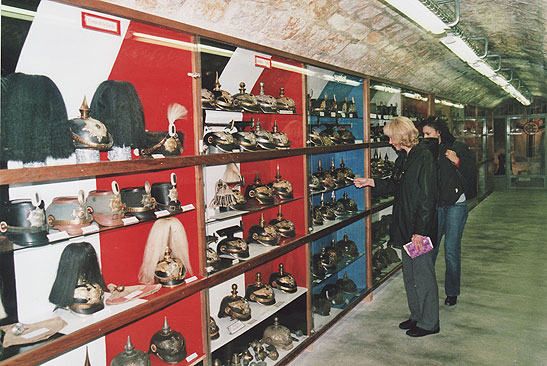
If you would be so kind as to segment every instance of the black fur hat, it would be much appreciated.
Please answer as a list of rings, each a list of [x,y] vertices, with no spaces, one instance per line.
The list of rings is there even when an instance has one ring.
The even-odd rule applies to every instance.
[[[104,306],[101,295],[100,301],[93,302],[89,301],[85,304],[81,304],[86,306],[84,311],[74,306],[79,300],[75,297],[75,290],[83,284],[90,285],[103,291],[107,289],[99,265],[97,255],[93,246],[87,242],[70,243],[63,251],[60,258],[56,278],[51,290],[49,297],[49,301],[61,308],[69,308],[77,312],[89,314],[102,309]]]
[[[5,80],[6,89],[2,91],[1,101],[2,105],[0,136],[0,160],[6,161],[13,160],[27,162],[44,162],[48,156],[54,158],[67,158],[74,150],[71,133],[69,127],[66,108],[61,93],[53,81],[45,75],[29,75],[22,73],[12,73]]]
[[[115,146],[123,146],[135,148],[144,148],[145,122],[143,108],[139,97],[135,88],[132,83],[125,81],[106,80],[100,84],[94,94],[90,108],[92,117],[103,122],[113,137]]]

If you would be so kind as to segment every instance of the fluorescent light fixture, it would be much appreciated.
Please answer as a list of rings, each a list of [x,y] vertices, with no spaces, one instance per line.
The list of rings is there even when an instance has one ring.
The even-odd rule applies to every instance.
[[[479,61],[480,59],[475,52],[471,47],[462,37],[449,33],[446,37],[442,37],[440,40],[444,45],[460,58],[460,59],[469,64],[472,64]]]
[[[7,17],[18,19],[22,20],[31,21],[33,20],[36,13],[35,11],[31,11],[26,9],[19,8],[5,5],[1,5],[1,15]]]
[[[417,93],[406,92],[402,92],[401,94],[406,97],[417,100],[423,101],[427,101],[428,99],[427,97],[423,97],[423,96]]]
[[[451,27],[444,23],[441,19],[419,0],[386,0],[390,5],[397,9],[423,28],[434,34],[442,34]]]
[[[493,78],[496,74],[492,67],[489,65],[484,61],[481,60],[469,65],[471,66],[471,67],[481,74],[489,78]]]
[[[508,84],[508,81],[503,77],[497,74],[492,77],[489,79],[499,86],[503,88]]]
[[[147,43],[154,44],[180,49],[194,51],[196,50],[196,46],[194,43],[186,42],[169,38],[156,36],[138,32],[132,32],[132,34],[135,38],[136,41]]]
[[[464,105],[457,103],[453,103],[449,101],[445,100],[435,99],[435,103],[440,104],[451,107],[457,108],[459,109],[463,109],[464,107]]]
[[[320,76],[325,80],[340,83],[352,86],[358,86],[362,84],[360,82],[349,79],[347,79],[347,77],[343,75],[334,75],[324,74]]]
[[[387,86],[381,85],[373,85],[371,88],[376,90],[394,94],[400,93],[401,91],[401,89]]]

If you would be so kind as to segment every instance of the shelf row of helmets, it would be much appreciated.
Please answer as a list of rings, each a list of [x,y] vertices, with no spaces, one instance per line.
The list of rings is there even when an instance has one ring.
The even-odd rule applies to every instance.
[[[42,75],[30,75],[22,73],[12,73],[3,81],[2,104],[2,126],[0,160],[6,161],[13,160],[25,163],[43,163],[48,158],[67,158],[76,151],[77,163],[99,161],[99,151],[109,151],[109,160],[131,160],[131,148],[135,148],[144,157],[154,154],[173,155],[181,155],[183,148],[183,134],[175,129],[175,121],[186,118],[188,113],[186,108],[177,103],[173,103],[168,107],[165,131],[146,131],[143,108],[136,90],[132,83],[125,81],[105,80],[97,87],[89,108],[85,95],[80,109],[80,116],[69,120],[63,98],[57,86],[49,77]]]
[[[237,128],[240,124],[234,121],[222,131],[215,131],[206,133],[203,140],[206,148],[206,152],[211,153],[221,153],[267,150],[284,149],[288,149],[292,143],[284,132],[280,132],[276,120],[271,131],[262,129],[260,120],[252,118],[250,122],[251,127],[251,131],[244,131],[245,126]]]
[[[325,129],[320,130],[316,127],[312,127],[309,133],[307,144],[310,146],[331,146],[338,145],[355,144],[355,137],[347,125],[337,125],[327,124]]]
[[[353,184],[353,180],[355,176],[350,168],[345,165],[343,157],[341,159],[340,166],[336,168],[333,156],[329,170],[324,170],[322,166],[322,161],[318,160],[318,166],[316,171],[310,175],[308,185],[312,192],[318,192],[324,190],[330,190],[348,186]]]
[[[320,281],[337,272],[340,266],[344,266],[356,259],[360,255],[357,246],[353,240],[350,240],[347,233],[345,233],[343,239],[336,242],[334,238],[332,238],[330,246],[322,247],[320,252],[316,253],[312,256],[312,275],[315,281],[319,280]]]
[[[327,284],[322,288],[320,293],[314,294],[312,296],[312,313],[323,316],[328,316],[332,307],[342,308],[351,302],[358,292],[358,288],[354,281],[348,277],[347,271],[342,278],[338,278],[336,282],[331,284]]]
[[[104,227],[124,226],[123,218],[127,216],[134,216],[141,220],[156,218],[154,213],[157,209],[165,210],[170,214],[181,212],[181,204],[178,198],[177,181],[175,173],[171,173],[171,182],[158,182],[151,185],[147,182],[141,187],[129,187],[120,189],[117,182],[113,181],[111,185],[111,190],[91,190],[86,197],[82,189],[77,196],[68,196],[54,197],[47,209],[37,193],[32,199],[20,199],[12,200],[0,209],[0,232],[5,235],[14,243],[25,246],[35,246],[49,243],[47,235],[50,229],[65,231],[70,235],[83,235],[82,228],[91,225],[93,221]]]
[[[280,86],[279,96],[275,97],[265,94],[265,86],[264,82],[260,82],[260,91],[258,95],[253,95],[246,92],[244,81],[239,84],[239,93],[232,95],[229,92],[222,90],[217,71],[216,75],[215,86],[212,91],[207,89],[203,88],[201,94],[201,100],[202,108],[207,109],[214,109],[228,111],[239,111],[251,113],[284,114],[292,114],[296,113],[296,104],[292,98],[285,96],[285,88]]]
[[[346,115],[352,118],[357,118],[357,108],[354,96],[349,101],[347,96],[342,101],[337,101],[336,95],[333,94],[333,98],[329,98],[327,93],[324,93],[324,99],[312,99],[313,91],[312,89],[310,94],[308,96],[309,100],[309,104],[310,114],[316,116],[323,116],[327,113],[335,113],[339,115]]]
[[[350,216],[358,212],[358,206],[354,199],[350,198],[347,194],[347,192],[344,192],[342,197],[336,200],[336,193],[332,190],[330,202],[325,202],[324,195],[322,192],[319,205],[313,206],[310,199],[310,220],[312,225],[321,225],[326,221],[331,221]]]

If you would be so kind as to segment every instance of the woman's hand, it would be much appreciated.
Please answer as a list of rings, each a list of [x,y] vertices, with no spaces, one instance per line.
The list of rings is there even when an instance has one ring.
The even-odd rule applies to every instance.
[[[354,185],[358,188],[360,188],[368,186],[375,187],[374,180],[375,179],[369,178],[355,178],[353,182],[354,182]]]
[[[445,154],[446,158],[450,160],[454,165],[458,165],[460,160],[455,151],[451,150],[447,150]]]
[[[414,234],[412,237],[412,242],[413,242],[416,249],[418,251],[422,250],[423,244],[423,236],[418,234]]]

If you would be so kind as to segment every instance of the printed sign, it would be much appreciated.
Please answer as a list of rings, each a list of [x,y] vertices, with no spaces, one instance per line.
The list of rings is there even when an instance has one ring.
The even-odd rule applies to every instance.
[[[82,27],[87,29],[104,32],[117,35],[121,35],[121,29],[119,20],[109,18],[85,12],[81,12],[82,20]]]

